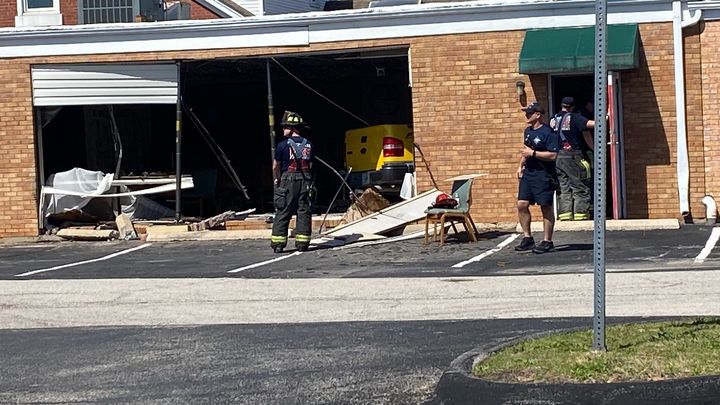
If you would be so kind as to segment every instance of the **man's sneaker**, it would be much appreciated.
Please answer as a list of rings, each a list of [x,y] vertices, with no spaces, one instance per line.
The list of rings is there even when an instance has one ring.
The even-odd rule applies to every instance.
[[[532,237],[523,237],[522,241],[515,248],[516,251],[527,251],[533,249],[535,246],[534,238]]]
[[[536,246],[533,250],[534,253],[539,254],[546,253],[551,251],[554,250],[554,245],[552,241],[545,241],[543,240],[540,244]]]

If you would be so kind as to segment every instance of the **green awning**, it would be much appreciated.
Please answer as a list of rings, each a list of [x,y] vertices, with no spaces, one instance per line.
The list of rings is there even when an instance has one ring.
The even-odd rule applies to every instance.
[[[565,73],[594,72],[595,26],[582,28],[565,28],[530,30],[526,32],[519,60],[519,72],[523,74],[542,73],[554,73],[561,72]],[[609,70],[636,69],[639,65],[638,24],[608,25],[607,65]]]

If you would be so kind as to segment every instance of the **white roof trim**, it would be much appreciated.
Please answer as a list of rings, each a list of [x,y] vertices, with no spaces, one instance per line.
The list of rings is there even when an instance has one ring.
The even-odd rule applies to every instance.
[[[0,58],[63,55],[109,54],[113,53],[173,51],[249,47],[296,46],[347,40],[360,40],[409,37],[461,33],[485,32],[594,25],[595,0],[510,0],[495,2],[480,0],[475,2],[422,4],[418,5],[252,17],[239,19],[191,20],[166,22],[20,28],[0,30]],[[608,22],[612,24],[663,22],[672,21],[672,0],[608,0]]]

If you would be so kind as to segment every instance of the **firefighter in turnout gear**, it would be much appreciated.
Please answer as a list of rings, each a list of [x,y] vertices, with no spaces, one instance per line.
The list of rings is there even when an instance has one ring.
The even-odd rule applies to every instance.
[[[275,253],[282,253],[287,244],[289,223],[293,214],[296,214],[295,241],[295,246],[298,251],[307,251],[309,246],[311,234],[311,218],[310,195],[313,184],[313,179],[311,171],[313,158],[312,145],[307,139],[301,136],[301,132],[308,127],[299,114],[286,110],[281,123],[283,130],[284,140],[277,144],[273,164],[275,214],[272,227],[271,246]]]
[[[559,221],[576,220],[591,220],[592,198],[590,184],[592,184],[592,172],[591,165],[584,152],[592,142],[588,130],[594,128],[594,120],[589,120],[578,113],[574,112],[575,101],[573,97],[564,97],[561,102],[562,110],[551,119],[550,126],[559,137],[560,149],[556,161],[560,189],[558,197],[558,217]]]

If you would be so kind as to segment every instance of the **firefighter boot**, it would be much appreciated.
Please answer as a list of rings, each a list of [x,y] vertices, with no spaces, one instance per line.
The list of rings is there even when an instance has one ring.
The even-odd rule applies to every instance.
[[[277,253],[282,253],[287,244],[287,237],[285,236],[273,235],[271,237],[271,246],[274,252]]]

